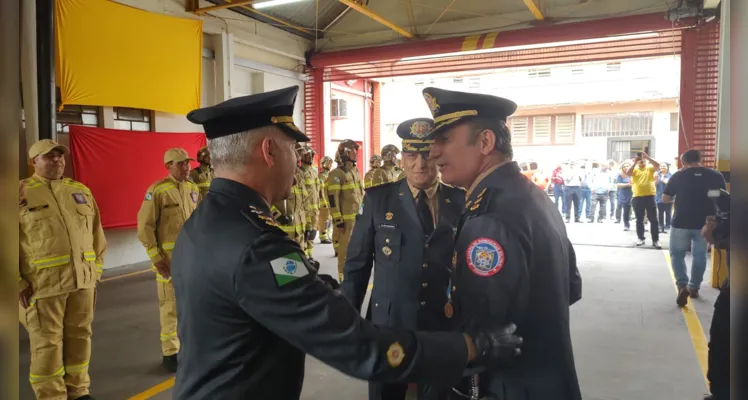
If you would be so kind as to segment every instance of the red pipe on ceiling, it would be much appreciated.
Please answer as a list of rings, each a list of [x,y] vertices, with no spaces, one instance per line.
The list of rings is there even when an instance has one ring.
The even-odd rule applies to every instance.
[[[310,64],[316,68],[357,63],[458,52],[463,51],[463,45],[470,40],[479,48],[492,48],[589,39],[679,28],[687,25],[692,21],[684,21],[675,26],[660,13],[646,14],[543,26],[498,32],[492,43],[483,43],[490,33],[472,36],[410,42],[406,43],[349,50],[314,53],[310,58]]]

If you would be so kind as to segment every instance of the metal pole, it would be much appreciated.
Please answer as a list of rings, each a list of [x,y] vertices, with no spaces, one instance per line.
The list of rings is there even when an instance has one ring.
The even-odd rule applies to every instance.
[[[55,78],[54,19],[54,0],[36,0],[37,66],[39,127],[39,139],[56,139],[56,113]]]

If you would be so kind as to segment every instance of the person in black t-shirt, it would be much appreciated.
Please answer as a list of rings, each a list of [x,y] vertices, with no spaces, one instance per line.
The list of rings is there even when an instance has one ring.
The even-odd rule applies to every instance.
[[[662,202],[667,203],[675,201],[674,214],[672,220],[670,239],[670,253],[673,272],[676,278],[676,283],[678,287],[677,304],[682,307],[686,305],[688,297],[696,298],[706,269],[707,253],[707,243],[701,235],[701,229],[704,225],[707,216],[716,215],[716,208],[714,202],[706,196],[709,190],[726,188],[724,177],[719,172],[701,165],[701,153],[694,148],[682,153],[681,160],[684,167],[673,175],[663,191]],[[689,245],[691,245],[692,261],[690,282],[687,272],[685,258]]]

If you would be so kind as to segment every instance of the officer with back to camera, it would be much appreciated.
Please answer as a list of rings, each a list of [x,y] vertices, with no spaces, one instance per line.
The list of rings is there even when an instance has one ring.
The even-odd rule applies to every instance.
[[[406,173],[406,179],[367,189],[362,209],[354,227],[344,268],[344,279],[340,290],[359,310],[362,305],[373,268],[375,269],[373,290],[370,301],[371,321],[381,326],[430,331],[449,330],[449,321],[444,312],[450,276],[451,259],[454,247],[454,230],[465,203],[465,191],[438,182],[436,163],[428,157],[432,140],[426,140],[433,126],[433,120],[425,118],[417,118],[400,123],[396,132],[403,140],[402,164]],[[369,400],[401,400],[405,398],[408,385],[399,383],[391,384],[371,383],[369,393]],[[419,399],[442,400],[451,391],[449,386],[437,385],[419,385]]]
[[[295,143],[309,140],[292,122],[293,109],[298,86],[275,91],[232,99],[215,106],[193,111],[187,116],[191,122],[203,125],[208,138],[216,175],[205,199],[183,228],[174,250],[173,274],[182,347],[174,394],[174,399],[261,399],[284,400],[299,399],[302,388],[306,352],[348,375],[362,379],[384,381],[450,382],[459,379],[466,367],[491,367],[505,363],[514,358],[521,340],[512,334],[512,326],[487,329],[466,334],[457,332],[414,332],[374,326],[362,319],[347,299],[331,287],[337,283],[332,277],[319,275],[309,262],[299,245],[278,228],[270,213],[270,204],[289,195],[296,168]]]
[[[512,161],[511,135],[504,121],[516,110],[516,104],[509,100],[493,96],[427,88],[422,92],[435,120],[434,139],[430,155],[439,166],[444,182],[468,189],[466,209],[457,227],[450,293],[444,311],[452,321],[454,330],[477,329],[498,322],[516,321],[519,331],[525,339],[522,356],[517,359],[512,368],[504,370],[489,370],[465,380],[456,390],[464,395],[470,393],[505,400],[579,400],[581,396],[574,364],[569,325],[569,306],[581,298],[581,280],[577,268],[574,250],[567,236],[563,220],[549,197],[522,174],[516,162]]]

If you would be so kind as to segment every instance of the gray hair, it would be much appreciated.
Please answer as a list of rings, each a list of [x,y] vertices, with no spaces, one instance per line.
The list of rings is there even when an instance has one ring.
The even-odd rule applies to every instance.
[[[211,155],[211,162],[214,168],[241,172],[250,161],[251,153],[255,146],[259,144],[263,139],[278,129],[274,125],[251,130],[211,139],[208,144],[208,148]]]

